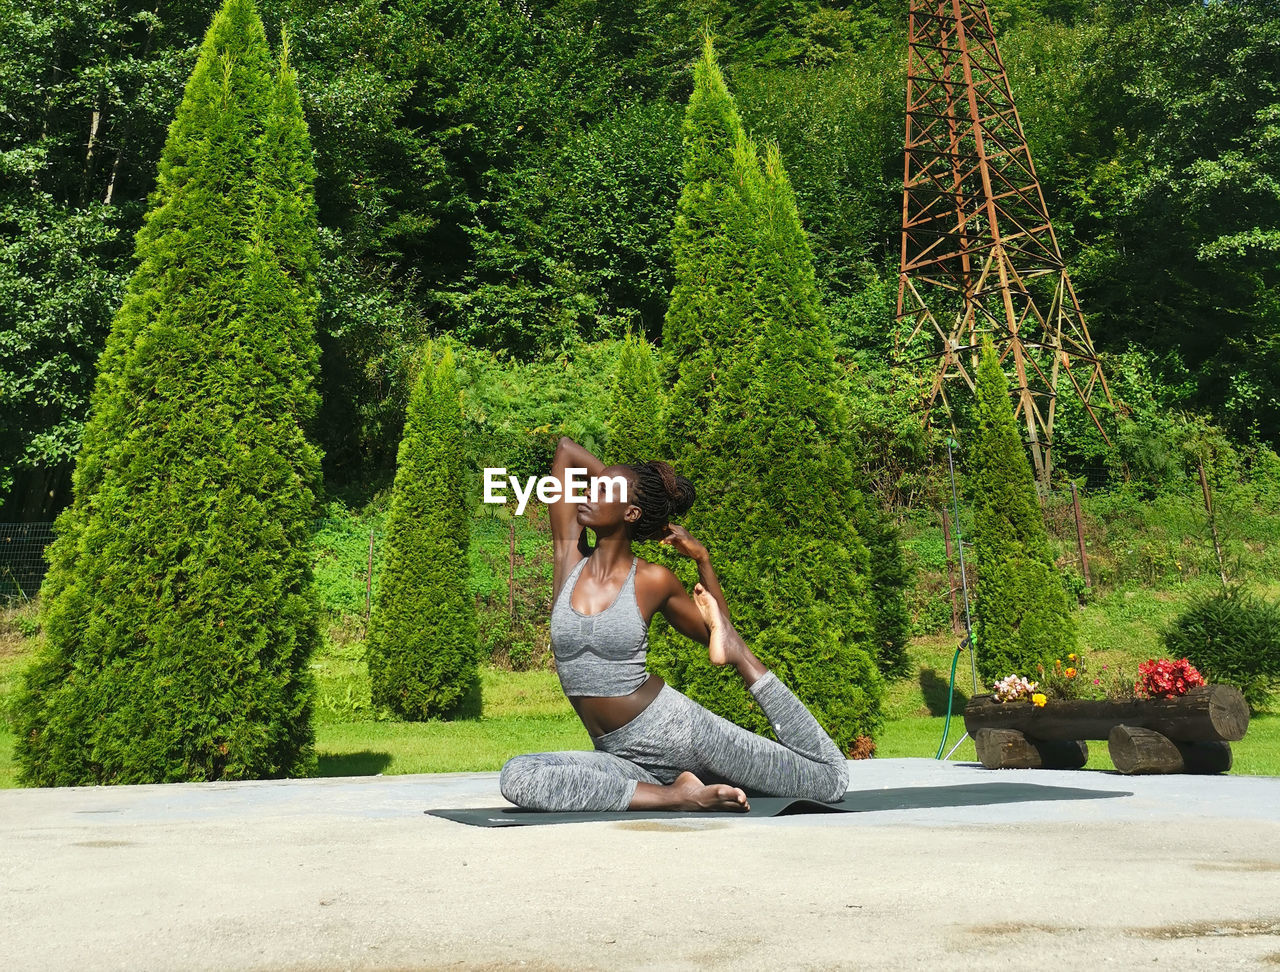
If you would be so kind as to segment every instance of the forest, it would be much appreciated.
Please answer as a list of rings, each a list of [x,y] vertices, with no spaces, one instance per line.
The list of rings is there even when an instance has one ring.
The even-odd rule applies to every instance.
[[[906,5],[877,3],[525,2],[414,0],[392,3],[265,0],[259,9],[272,45],[286,32],[314,151],[320,238],[318,334],[322,350],[318,435],[327,486],[366,494],[391,478],[418,345],[434,334],[458,339],[472,440],[521,474],[539,474],[561,432],[604,444],[602,397],[589,387],[628,330],[658,342],[674,275],[670,239],[680,182],[680,120],[689,96],[700,28],[711,27],[722,69],[749,133],[778,144],[814,256],[816,282],[852,395],[876,488],[886,505],[910,505],[937,450],[906,421],[922,376],[894,365],[892,336],[900,233]],[[990,11],[1051,216],[1093,336],[1128,415],[1109,450],[1064,409],[1059,456],[1063,475],[1105,480],[1120,465],[1153,486],[1182,474],[1181,454],[1222,441],[1251,455],[1280,437],[1280,260],[1280,94],[1280,19],[1267,3],[993,0]],[[208,4],[76,2],[26,5],[4,0],[0,58],[0,491],[3,521],[48,520],[70,500],[70,478],[98,358],[126,282],[164,139],[209,17]]]

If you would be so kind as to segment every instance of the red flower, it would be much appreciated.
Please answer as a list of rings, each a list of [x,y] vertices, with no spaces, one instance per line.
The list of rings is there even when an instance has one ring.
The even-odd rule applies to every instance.
[[[1155,660],[1151,659],[1139,665],[1139,678],[1135,684],[1135,691],[1142,697],[1171,698],[1184,695],[1193,687],[1206,684],[1203,677],[1186,657],[1175,662],[1168,659]]]

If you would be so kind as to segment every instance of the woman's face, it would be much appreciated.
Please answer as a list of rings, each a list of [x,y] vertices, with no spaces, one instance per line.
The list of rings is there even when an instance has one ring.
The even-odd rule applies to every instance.
[[[578,524],[594,529],[598,532],[617,528],[626,523],[638,520],[641,514],[640,508],[633,503],[636,487],[634,475],[626,466],[608,466],[599,474],[602,479],[620,478],[626,482],[627,503],[622,501],[619,485],[615,483],[612,489],[606,488],[606,484],[601,482],[594,497],[588,489],[585,503],[576,504],[576,516]]]

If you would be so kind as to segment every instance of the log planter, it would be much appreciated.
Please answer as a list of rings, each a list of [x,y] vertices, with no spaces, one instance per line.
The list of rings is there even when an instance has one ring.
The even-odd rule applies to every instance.
[[[1029,701],[997,702],[988,694],[972,699],[963,711],[966,729],[974,739],[980,761],[988,768],[1079,768],[1087,762],[1087,740],[1107,740],[1112,761],[1120,773],[1221,773],[1230,769],[1232,758],[1229,743],[1243,738],[1249,723],[1249,710],[1240,691],[1227,685],[1200,686],[1177,698],[1120,701],[1054,700],[1039,708]]]

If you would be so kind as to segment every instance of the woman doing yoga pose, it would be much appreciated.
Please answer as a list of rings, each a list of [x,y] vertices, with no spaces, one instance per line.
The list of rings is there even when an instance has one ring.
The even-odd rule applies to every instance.
[[[556,452],[551,476],[561,482],[560,499],[549,503],[554,545],[553,605],[549,633],[562,687],[593,740],[594,750],[513,756],[501,770],[500,789],[506,799],[528,809],[565,811],[647,809],[746,811],[750,807],[743,788],[771,795],[838,801],[846,791],[848,775],[844,756],[803,704],[750,650],[730,623],[726,602],[704,546],[668,519],[686,513],[695,499],[692,485],[663,462],[605,467],[592,453],[565,437]],[[713,665],[733,665],[771,723],[780,742],[769,740],[717,716],[645,671],[648,623],[659,611],[677,631],[706,646]],[[697,562],[699,575],[692,599],[672,571],[633,556],[632,541],[656,539]],[[627,480],[627,502],[602,490],[583,504],[565,500],[566,469],[585,468],[589,477],[620,476]],[[585,527],[596,531],[596,547],[587,546]]]

